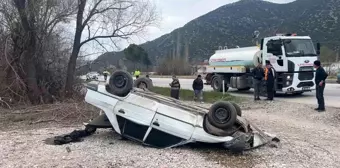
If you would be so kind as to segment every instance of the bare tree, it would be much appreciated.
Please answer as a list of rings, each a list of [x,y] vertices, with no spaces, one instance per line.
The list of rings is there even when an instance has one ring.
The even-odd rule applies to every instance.
[[[105,39],[111,40],[114,45],[117,39],[127,39],[144,31],[146,27],[154,24],[157,19],[155,8],[148,0],[94,0],[90,1],[84,0],[78,0],[78,10],[76,20],[76,29],[74,39],[72,52],[68,64],[66,81],[65,90],[66,96],[70,96],[76,68],[76,63],[81,47],[90,42],[96,42],[103,47],[101,41]],[[87,30],[87,38],[81,38],[85,34],[84,30]]]
[[[58,26],[59,24],[68,22],[72,17],[76,10],[74,0],[2,0],[0,7],[0,16],[2,27],[6,30],[7,34],[5,40],[4,53],[3,57],[7,65],[3,67],[7,75],[6,79],[10,86],[12,85],[9,77],[13,77],[17,82],[24,92],[28,97],[32,104],[37,104],[41,102],[42,97],[46,91],[46,83],[49,83],[52,70],[49,70],[51,66],[55,64],[55,54],[59,54],[63,53],[58,51],[62,51],[63,46],[58,46],[57,50],[55,45],[61,43],[57,34]],[[14,93],[18,95],[18,92],[12,92]]]

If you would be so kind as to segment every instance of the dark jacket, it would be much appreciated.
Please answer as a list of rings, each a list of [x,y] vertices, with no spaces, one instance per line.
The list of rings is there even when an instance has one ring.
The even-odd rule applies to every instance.
[[[171,88],[178,88],[179,89],[180,88],[180,84],[178,79],[173,79],[172,83],[170,85]]]
[[[252,71],[253,78],[258,80],[262,80],[264,77],[264,72],[263,68],[257,67],[255,67]]]
[[[320,66],[320,67],[316,69],[315,80],[315,84],[318,85],[320,85],[318,84],[322,81],[324,81],[325,84],[325,81],[328,76],[328,75],[324,69]]]
[[[203,81],[204,80],[196,78],[193,82],[192,86],[193,88],[193,90],[202,90],[204,86]]]
[[[269,82],[274,82],[276,77],[276,72],[274,68],[272,67],[268,69],[268,73],[267,80]]]

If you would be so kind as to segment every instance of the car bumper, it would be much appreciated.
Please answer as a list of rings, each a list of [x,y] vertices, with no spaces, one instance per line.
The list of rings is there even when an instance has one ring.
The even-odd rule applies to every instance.
[[[314,85],[313,87],[301,87],[299,88],[295,87],[291,87],[283,88],[282,91],[283,93],[290,94],[305,92],[310,92],[316,89]]]
[[[239,153],[245,151],[255,149],[265,145],[270,144],[276,146],[277,146],[280,141],[276,136],[262,131],[255,126],[250,124],[252,132],[246,133],[241,132],[237,132],[233,135],[234,139],[230,141],[224,143],[223,146],[227,149],[235,153]]]

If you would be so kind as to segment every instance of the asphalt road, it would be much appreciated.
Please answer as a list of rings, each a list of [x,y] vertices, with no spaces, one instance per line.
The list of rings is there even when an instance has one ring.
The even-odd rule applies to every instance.
[[[325,102],[326,106],[340,108],[340,84],[333,84],[327,83],[326,86],[324,94]],[[313,104],[317,105],[317,102],[315,96],[315,91],[311,92],[307,92],[302,95],[296,96],[298,95],[279,95],[274,99],[284,100],[282,101],[290,102],[294,102],[306,104]],[[169,87],[169,83],[173,80],[170,78],[151,78],[153,82],[154,86],[165,87]],[[227,91],[229,93],[236,96],[252,97],[253,95],[253,90],[242,92],[239,91],[234,89],[231,89]],[[181,86],[181,88],[186,89],[192,89],[192,85],[193,79],[179,79]],[[204,91],[211,91],[213,90],[210,85],[205,85],[204,87]],[[102,76],[98,79],[101,80],[105,80]]]
[[[324,95],[326,106],[335,107],[339,107],[340,109],[340,84],[326,84]],[[299,96],[295,95],[279,95],[275,98],[289,102],[295,102],[307,104],[316,104],[317,102],[315,96],[315,91],[311,92],[306,92],[302,95]],[[151,78],[153,81],[154,86],[169,87],[169,84],[172,80],[168,78]],[[238,96],[252,97],[253,95],[253,90],[242,92],[239,91],[234,89],[231,89],[227,92],[233,95]],[[192,85],[193,79],[179,79],[181,86],[181,88],[186,89],[192,89]],[[205,85],[204,87],[204,91],[211,91],[213,90],[210,85]]]

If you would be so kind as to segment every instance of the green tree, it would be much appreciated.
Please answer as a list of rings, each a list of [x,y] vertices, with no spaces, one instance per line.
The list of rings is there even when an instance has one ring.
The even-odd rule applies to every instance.
[[[328,63],[332,63],[336,61],[336,55],[335,51],[334,51],[326,46],[322,46],[321,48],[321,52],[320,57],[321,62]]]
[[[151,59],[150,61],[149,57],[147,53],[145,53],[142,60],[143,64],[145,65],[148,70],[150,68],[148,67],[152,65]]]
[[[124,51],[125,58],[133,63],[134,63],[134,68],[136,68],[136,64],[140,63],[144,64],[148,66],[152,63],[151,62],[148,56],[148,53],[141,47],[135,44],[130,44]]]

